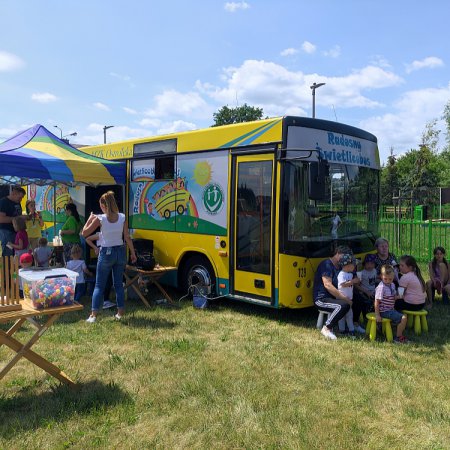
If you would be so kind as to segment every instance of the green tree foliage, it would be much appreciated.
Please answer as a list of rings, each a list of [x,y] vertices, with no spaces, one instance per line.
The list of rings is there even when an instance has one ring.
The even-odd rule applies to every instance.
[[[233,108],[229,108],[228,106],[224,106],[216,112],[212,114],[215,122],[212,126],[216,126],[232,124],[237,123],[247,122],[257,120],[261,120],[263,117],[263,109],[261,108],[250,106],[246,104]]]
[[[447,168],[450,161],[450,151],[447,156],[439,152],[438,147],[440,131],[436,128],[437,120],[433,120],[426,124],[418,149],[412,149],[400,156],[395,157],[392,150],[386,165],[382,168],[381,185],[382,204],[393,205],[392,197],[400,195],[403,203],[415,205],[423,204],[431,206],[439,203],[439,187],[444,186],[444,178],[449,177]]]
[[[444,121],[446,125],[446,151],[450,151],[450,101],[448,101],[444,109],[444,112],[442,118]]]
[[[388,157],[386,166],[383,169],[381,175],[381,205],[391,205],[393,197],[398,195],[399,191],[399,187],[398,170],[396,163],[397,159],[394,153],[394,150],[391,146],[390,152],[390,156]]]

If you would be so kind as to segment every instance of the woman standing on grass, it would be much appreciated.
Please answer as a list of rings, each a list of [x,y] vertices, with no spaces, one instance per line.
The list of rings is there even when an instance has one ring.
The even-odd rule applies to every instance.
[[[65,212],[67,217],[66,221],[62,227],[60,233],[62,239],[64,252],[64,259],[66,264],[71,258],[71,250],[74,245],[77,244],[81,246],[80,231],[82,227],[82,223],[76,206],[74,203],[67,203],[65,207]]]
[[[36,207],[35,200],[29,199],[26,203],[26,212],[28,215],[26,222],[26,229],[30,246],[33,251],[38,247],[39,240],[42,236],[42,228],[44,224],[42,217],[40,213],[36,211]]]
[[[443,298],[447,304],[448,302],[448,296],[450,293],[450,268],[445,256],[446,251],[443,247],[439,246],[433,250],[434,257],[428,266],[430,280],[426,281],[427,302],[427,306],[431,309],[434,298],[434,291],[437,291],[438,295],[443,294]]]
[[[132,241],[130,237],[127,222],[124,214],[119,212],[114,194],[111,190],[101,196],[99,203],[103,214],[97,215],[91,214],[82,231],[83,237],[88,237],[100,227],[102,241],[100,250],[98,256],[96,279],[92,300],[92,311],[90,316],[87,320],[88,323],[95,323],[97,315],[103,301],[106,284],[111,271],[115,290],[118,311],[115,317],[119,321],[124,314],[124,295],[123,278],[126,262],[126,250],[125,241],[129,248],[131,256],[131,262],[135,263],[137,259]]]

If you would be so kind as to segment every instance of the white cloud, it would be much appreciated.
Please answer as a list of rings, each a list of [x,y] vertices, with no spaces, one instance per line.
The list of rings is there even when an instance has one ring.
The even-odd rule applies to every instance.
[[[304,41],[301,47],[304,52],[310,54],[314,53],[316,50],[316,45],[315,45],[308,41]]]
[[[282,56],[290,56],[298,53],[298,50],[294,48],[288,48],[284,50],[280,53],[281,55]]]
[[[192,92],[182,93],[175,90],[168,90],[154,97],[154,106],[145,110],[145,115],[151,117],[168,117],[175,116],[203,118],[212,117],[210,108],[198,92],[190,91]]]
[[[123,107],[122,109],[128,114],[135,115],[137,114],[137,111],[131,108],[127,107]]]
[[[418,148],[426,124],[432,120],[441,118],[445,106],[450,96],[450,83],[447,87],[440,89],[431,88],[406,92],[400,99],[393,104],[390,112],[386,114],[372,117],[364,120],[360,122],[360,126],[374,134],[378,137],[381,161],[385,161],[389,155],[389,150],[392,146],[396,155],[401,154],[413,148]],[[443,122],[439,121],[437,129],[445,129]]]
[[[138,122],[140,126],[144,127],[157,128],[161,126],[161,120],[160,120],[156,118],[144,118]]]
[[[326,51],[323,52],[323,55],[329,57],[333,58],[337,58],[339,57],[341,53],[341,49],[339,45],[335,45],[330,49]]]
[[[54,102],[58,100],[58,97],[53,94],[46,92],[44,93],[34,93],[31,95],[31,99],[36,102],[41,103],[49,103]]]
[[[444,63],[440,58],[436,57],[428,57],[421,60],[416,60],[411,63],[406,65],[406,72],[408,73],[425,68],[430,68],[430,69],[444,66]]]
[[[154,134],[150,130],[143,128],[137,128],[125,126],[115,126],[107,130],[107,142],[115,142],[139,138],[142,137],[147,137]],[[79,132],[77,139],[78,143],[88,145],[96,145],[103,144],[104,137],[103,130],[104,125],[97,123],[90,123],[87,127],[86,133]]]
[[[135,86],[135,85],[132,81],[131,77],[129,75],[114,73],[116,72],[110,72],[109,75],[129,85],[129,87],[134,88]]]
[[[228,12],[234,13],[235,12],[240,9],[242,10],[249,9],[251,5],[246,2],[226,2],[224,6],[224,9]]]
[[[316,97],[316,105],[331,107],[338,104],[340,108],[353,107],[372,108],[381,104],[363,95],[364,91],[394,86],[401,84],[403,80],[393,73],[374,66],[368,66],[341,77],[326,77],[316,74],[305,74],[300,71],[290,71],[281,65],[270,62],[253,60],[247,60],[239,67],[230,67],[223,70],[223,86],[214,86],[208,83],[197,82],[196,86],[198,90],[208,96],[221,106],[225,104],[234,105],[237,99],[241,104],[246,102],[254,106],[262,107],[265,114],[272,116],[285,114],[289,111],[296,111],[303,114],[311,108],[311,91],[310,86],[315,82],[324,82],[327,84],[320,88],[320,92]]]
[[[154,120],[144,119],[139,128],[124,126],[116,126],[107,130],[107,142],[116,142],[152,136],[191,130],[198,128],[195,124],[185,121],[179,120],[163,122],[159,120]],[[90,123],[87,128],[85,133],[78,133],[77,142],[81,144],[90,145],[97,145],[102,144],[104,139],[103,130],[104,125],[97,123]]]
[[[8,52],[4,51],[0,51],[0,72],[14,71],[20,69],[25,66],[24,61],[18,56]]]
[[[175,133],[176,132],[193,130],[197,128],[197,126],[193,123],[188,122],[180,120],[176,120],[171,123],[165,124],[156,131],[158,135]]]
[[[100,102],[97,102],[93,103],[94,108],[98,109],[99,110],[106,111],[110,111],[110,107],[105,104]]]
[[[117,78],[123,81],[130,81],[131,79],[131,77],[127,75],[124,75],[118,74],[114,72],[110,72],[110,76]]]
[[[370,64],[373,65],[385,68],[391,68],[391,64],[389,62],[384,56],[380,55],[373,55],[370,59]]]

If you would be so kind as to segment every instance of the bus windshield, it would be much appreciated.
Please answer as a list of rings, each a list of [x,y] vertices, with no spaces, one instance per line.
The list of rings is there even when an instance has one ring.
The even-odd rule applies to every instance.
[[[379,194],[379,171],[369,168],[356,165],[338,164],[330,164],[329,176],[326,181],[324,198],[320,200],[311,200],[308,195],[308,164],[300,160],[286,160],[284,164],[283,175],[282,212],[281,231],[282,229],[281,248],[284,253],[308,257],[326,257],[331,255],[334,245],[349,245],[355,253],[373,251],[374,239],[377,234]]]

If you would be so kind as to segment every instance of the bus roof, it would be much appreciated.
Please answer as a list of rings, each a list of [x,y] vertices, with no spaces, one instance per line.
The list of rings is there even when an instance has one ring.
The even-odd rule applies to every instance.
[[[154,154],[169,153],[182,153],[194,151],[204,151],[254,145],[278,144],[282,142],[288,126],[301,126],[332,131],[338,133],[342,133],[376,142],[375,136],[358,128],[343,124],[324,120],[302,117],[284,116],[261,120],[180,132],[169,134],[139,138],[94,146],[89,146],[79,149],[89,154],[106,159],[127,159],[138,156],[135,147],[155,144],[159,142],[174,143],[173,151],[158,151],[158,145],[155,146]],[[150,155],[151,151],[147,151],[142,154]]]

